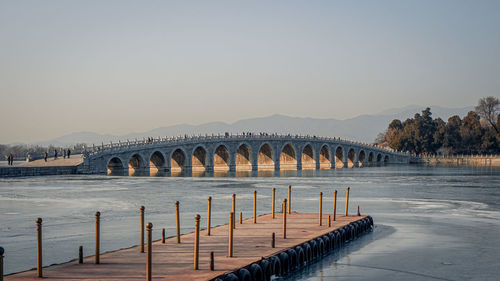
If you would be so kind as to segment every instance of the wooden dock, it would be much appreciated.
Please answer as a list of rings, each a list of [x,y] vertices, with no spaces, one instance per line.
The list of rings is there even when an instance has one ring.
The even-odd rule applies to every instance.
[[[237,220],[234,232],[234,257],[228,257],[228,225],[215,226],[211,228],[211,235],[207,236],[206,230],[200,231],[200,246],[199,269],[195,271],[193,267],[194,253],[194,233],[182,235],[180,245],[176,241],[176,237],[169,237],[163,245],[160,240],[153,243],[152,260],[152,278],[162,280],[209,280],[226,273],[231,272],[258,261],[263,257],[269,257],[289,248],[296,246],[315,238],[324,235],[351,223],[364,219],[366,216],[349,216],[337,215],[336,220],[328,228],[328,215],[323,215],[323,224],[319,226],[317,213],[292,213],[287,215],[287,239],[282,239],[282,214],[277,212],[274,220],[270,214],[259,216],[256,224],[253,223],[253,218],[245,220],[240,225]],[[85,257],[83,264],[79,264],[77,260],[62,264],[43,267],[43,280],[146,280],[146,253],[140,253],[139,245],[131,248],[100,254],[100,264],[94,264],[94,256]],[[40,280],[35,269],[3,277],[6,280]],[[209,266],[209,255],[213,250],[215,258],[215,271],[210,271]],[[276,237],[276,247],[272,249],[271,244],[273,231]],[[154,232],[160,232],[161,228],[152,227]]]

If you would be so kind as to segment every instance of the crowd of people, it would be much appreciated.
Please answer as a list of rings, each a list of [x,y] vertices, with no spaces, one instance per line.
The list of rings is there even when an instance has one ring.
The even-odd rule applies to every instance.
[[[71,150],[69,149],[63,149],[63,157],[64,159],[68,158],[69,159],[71,155]],[[14,159],[15,158],[13,154],[12,153],[7,156],[8,165],[11,166],[13,165]],[[59,153],[57,149],[54,149],[54,155],[53,153],[54,160],[57,160],[59,155]],[[43,158],[45,162],[47,162],[49,157],[48,152],[46,152],[43,154]],[[28,158],[30,158],[29,154],[28,153]]]
[[[70,149],[66,149],[68,150],[63,149],[63,159],[69,158],[67,159],[69,159],[71,154],[71,150]],[[54,149],[54,159],[55,161],[58,157],[58,150],[56,149]],[[48,154],[46,151],[44,154],[44,161],[47,162],[48,160]]]

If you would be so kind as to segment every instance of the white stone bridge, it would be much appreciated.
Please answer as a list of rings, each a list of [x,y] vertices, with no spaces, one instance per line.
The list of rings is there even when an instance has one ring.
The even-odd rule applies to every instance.
[[[412,158],[410,154],[386,149],[369,144],[328,137],[268,134],[253,134],[227,135],[209,136],[192,136],[168,138],[157,138],[148,140],[119,142],[88,148],[84,153],[84,161],[80,168],[90,173],[95,173],[117,175],[175,175],[181,172],[191,176],[193,172],[236,171],[240,170],[253,171],[261,170],[316,169],[335,169],[333,168],[372,166],[388,164],[408,164]]]

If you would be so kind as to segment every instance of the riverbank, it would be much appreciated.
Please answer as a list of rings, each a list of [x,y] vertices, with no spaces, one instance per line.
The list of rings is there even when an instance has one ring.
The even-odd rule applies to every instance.
[[[459,166],[474,166],[495,167],[500,167],[500,156],[496,155],[478,155],[468,156],[464,155],[464,156],[440,157],[421,157],[424,163],[432,165]]]

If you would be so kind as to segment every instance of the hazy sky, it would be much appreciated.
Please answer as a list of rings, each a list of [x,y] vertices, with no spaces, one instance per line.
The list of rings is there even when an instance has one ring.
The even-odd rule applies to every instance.
[[[500,1],[417,0],[371,1],[92,1],[44,1],[0,0],[0,143],[41,141],[78,131],[90,131],[115,134],[146,131],[156,127],[185,123],[199,124],[210,121],[234,122],[240,119],[263,116],[279,113],[294,116],[344,119],[365,113],[375,113],[385,109],[413,104],[455,107],[474,105],[481,96],[500,96]]]

